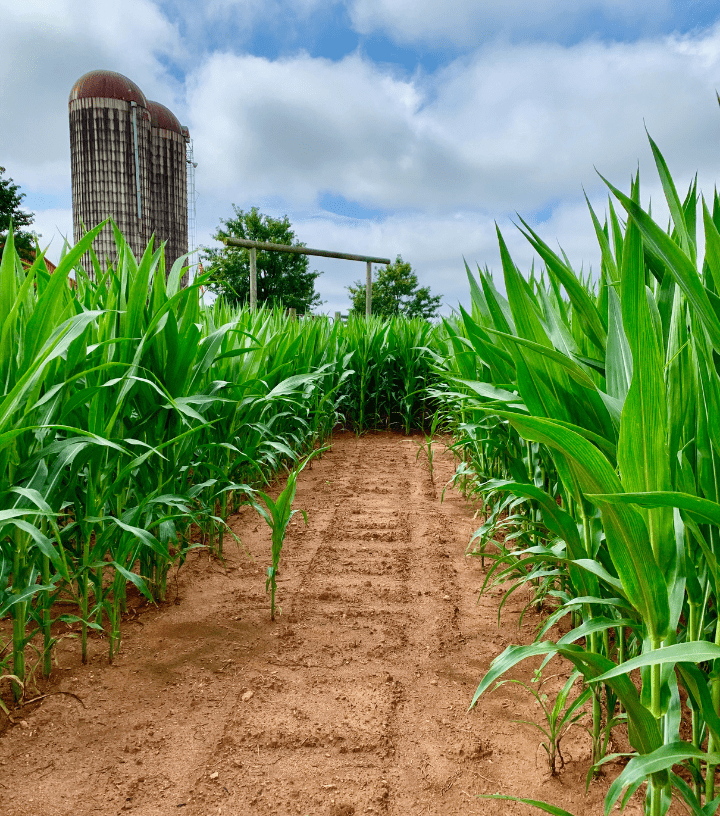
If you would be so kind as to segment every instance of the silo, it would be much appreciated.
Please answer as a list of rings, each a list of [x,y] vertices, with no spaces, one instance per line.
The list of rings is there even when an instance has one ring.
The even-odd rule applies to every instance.
[[[74,235],[76,243],[87,230],[109,217],[114,220],[136,255],[142,255],[151,233],[150,187],[151,131],[150,114],[145,96],[136,84],[122,74],[102,70],[88,72],[75,83],[69,98]],[[93,245],[103,265],[106,258],[115,259],[116,249],[112,229],[106,228]]]
[[[176,259],[188,252],[187,147],[189,136],[187,129],[181,126],[178,120],[168,108],[158,102],[148,101],[147,105],[151,119],[151,157],[149,170],[150,182],[150,232],[154,234],[157,241],[166,241],[165,257],[167,274]]]

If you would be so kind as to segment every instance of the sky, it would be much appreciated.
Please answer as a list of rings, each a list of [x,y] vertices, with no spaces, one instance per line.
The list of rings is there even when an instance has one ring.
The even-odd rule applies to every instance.
[[[470,301],[464,263],[491,269],[500,286],[502,279],[496,233],[497,223],[520,270],[529,270],[533,252],[515,225],[522,216],[553,247],[561,246],[577,269],[597,270],[600,258],[584,194],[601,216],[607,209],[607,188],[599,173],[624,191],[639,167],[644,199],[662,219],[665,209],[646,134],[659,145],[682,194],[696,173],[705,196],[712,196],[720,165],[720,5],[701,0],[502,0],[204,0],[0,0],[0,164],[21,188],[50,259],[58,257],[65,236],[72,237],[68,95],[77,78],[94,68],[118,71],[133,79],[148,97],[169,106],[190,131],[195,157],[197,245],[214,247],[213,234],[234,205],[290,219],[298,239],[310,247],[408,260],[422,285],[443,296],[443,313]],[[348,285],[365,276],[364,263],[311,258],[325,313],[349,310]]]

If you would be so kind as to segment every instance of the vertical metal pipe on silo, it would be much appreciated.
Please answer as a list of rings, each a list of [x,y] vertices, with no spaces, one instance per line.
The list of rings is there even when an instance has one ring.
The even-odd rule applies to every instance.
[[[137,200],[137,215],[138,219],[142,219],[140,176],[139,151],[138,140],[137,115],[137,104],[133,101],[131,101],[132,118],[135,167],[136,190]]]

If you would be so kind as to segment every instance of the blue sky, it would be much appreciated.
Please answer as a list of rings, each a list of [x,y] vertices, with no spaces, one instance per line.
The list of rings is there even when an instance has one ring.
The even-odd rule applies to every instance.
[[[653,169],[644,126],[662,149],[681,189],[698,171],[702,190],[709,194],[716,183],[720,156],[720,113],[714,93],[720,86],[720,12],[715,2],[651,0],[506,0],[502,4],[465,0],[210,0],[200,5],[189,0],[0,0],[4,37],[0,57],[0,163],[22,188],[51,259],[72,229],[67,98],[74,81],[90,69],[105,68],[127,74],[152,98],[169,106],[190,129],[197,163],[197,243],[211,245],[214,230],[235,205],[290,217],[299,238],[312,247],[403,258],[411,262],[421,282],[444,296],[445,311],[468,298],[462,260],[499,270],[495,222],[501,226],[519,268],[529,268],[533,254],[511,222],[517,211],[551,244],[560,243],[578,269],[598,266],[597,251],[582,189],[601,213],[606,208],[606,191],[594,168],[624,188],[639,163],[645,196],[662,213],[661,195]],[[347,285],[364,274],[358,263],[320,260],[313,265],[324,272],[317,283],[327,311],[348,310]]]

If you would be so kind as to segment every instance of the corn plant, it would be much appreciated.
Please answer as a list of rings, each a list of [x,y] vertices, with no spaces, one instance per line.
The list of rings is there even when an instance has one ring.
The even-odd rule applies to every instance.
[[[619,705],[627,718],[628,736],[636,753],[607,793],[606,812],[647,783],[646,813],[665,814],[674,795],[696,813],[716,812],[715,773],[720,745],[720,681],[713,664],[720,656],[720,619],[717,613],[717,548],[720,543],[720,441],[715,418],[720,405],[718,293],[720,289],[720,201],[715,193],[710,207],[692,185],[681,199],[658,147],[649,140],[671,215],[670,227],[662,228],[641,205],[639,177],[626,195],[609,183],[608,220],[603,224],[590,207],[602,259],[599,279],[575,273],[565,256],[554,252],[522,218],[520,228],[545,266],[524,278],[518,271],[498,230],[506,297],[496,289],[487,270],[471,276],[472,310],[446,323],[447,346],[454,352],[434,361],[444,381],[436,396],[452,409],[460,477],[470,483],[469,496],[521,509],[518,535],[500,550],[494,575],[528,585],[556,604],[551,621],[570,615],[572,630],[556,643],[540,640],[527,647],[511,647],[494,661],[472,700],[473,706],[498,678],[527,656],[560,654],[572,663],[593,690],[593,763],[600,762]],[[699,205],[705,240],[703,266],[698,266],[697,228]],[[692,720],[692,739],[680,739],[682,715]],[[489,542],[502,516],[498,513],[480,537]],[[683,765],[692,780],[688,785],[672,768]],[[640,669],[640,689],[629,679],[633,669]],[[625,223],[618,217],[613,200],[625,211]]]
[[[429,431],[424,433],[424,440],[419,446],[416,456],[416,462],[423,453],[427,460],[431,483],[434,485],[434,457],[433,442],[437,433],[438,426],[440,422],[440,413],[436,410],[432,420]]]
[[[288,476],[286,485],[275,500],[260,489],[252,493],[259,495],[266,507],[253,501],[253,506],[269,526],[272,532],[271,556],[272,564],[267,568],[266,591],[271,593],[271,620],[275,621],[275,600],[280,559],[285,537],[290,520],[297,512],[301,513],[307,525],[307,514],[305,510],[292,509],[292,504],[295,496],[297,479],[298,475],[313,458],[328,448],[318,448],[305,458],[301,464],[291,470]]]
[[[592,695],[592,689],[586,686],[577,696],[569,700],[570,692],[581,675],[576,669],[569,676],[562,688],[551,703],[547,693],[542,692],[542,687],[550,678],[542,679],[540,672],[536,673],[533,683],[537,683],[537,688],[516,679],[503,680],[496,683],[494,690],[506,683],[512,683],[520,686],[533,696],[540,707],[544,716],[544,723],[518,719],[514,722],[528,724],[539,730],[545,739],[541,744],[547,755],[550,772],[554,777],[564,766],[564,760],[561,750],[561,742],[572,726],[577,724],[586,713],[583,708]]]
[[[231,309],[222,303],[203,308],[198,297],[202,278],[182,289],[183,258],[166,271],[162,249],[149,248],[137,259],[116,229],[117,261],[103,269],[89,247],[103,224],[88,233],[75,247],[66,247],[54,275],[49,275],[40,251],[33,266],[24,269],[9,237],[0,262],[0,369],[4,387],[0,412],[0,616],[13,616],[13,631],[1,671],[13,673],[15,694],[22,694],[29,673],[25,656],[34,649],[46,675],[50,673],[54,622],[79,623],[81,656],[86,661],[92,632],[106,636],[111,660],[121,644],[120,622],[127,607],[128,584],[149,602],[164,601],[169,568],[182,563],[189,549],[200,544],[193,531],[204,530],[204,543],[220,554],[233,495],[244,496],[249,485],[267,484],[276,472],[326,438],[336,421],[351,370],[346,342],[328,319],[306,324],[289,323],[280,311]],[[82,257],[90,257],[92,276],[78,264]],[[76,287],[67,285],[73,271]]]

